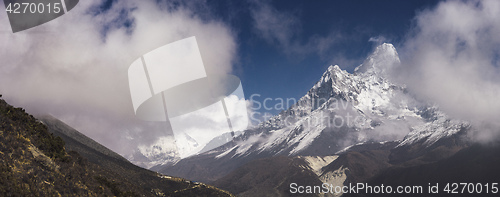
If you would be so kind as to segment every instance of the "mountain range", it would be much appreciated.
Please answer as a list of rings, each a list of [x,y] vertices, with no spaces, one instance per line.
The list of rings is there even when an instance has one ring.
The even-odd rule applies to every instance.
[[[435,165],[440,162],[446,162],[475,144],[469,138],[476,130],[470,122],[451,118],[436,105],[417,97],[408,90],[405,85],[391,81],[391,72],[400,65],[398,53],[393,45],[386,43],[377,47],[367,59],[351,73],[341,69],[337,66],[330,66],[313,87],[291,107],[257,126],[248,129],[224,145],[202,153],[167,164],[156,166],[150,169],[160,172],[212,184],[241,196],[290,196],[290,183],[302,183],[310,185],[320,185],[324,183],[343,186],[352,183],[371,181],[382,183],[388,180],[384,176],[400,176],[399,170],[414,172],[414,168],[423,168]],[[412,177],[403,177],[401,181],[411,183]],[[342,194],[324,194],[335,196]]]
[[[393,45],[386,43],[377,47],[369,57],[351,73],[331,65],[308,92],[292,106],[258,125],[234,133],[217,136],[198,154],[180,160],[172,137],[163,137],[150,147],[141,146],[131,155],[121,156],[50,115],[35,117],[28,114],[21,108],[15,108],[0,99],[0,194],[4,196],[48,195],[105,196],[232,196],[232,192],[238,196],[372,196],[376,194],[367,192],[347,193],[339,192],[298,194],[293,192],[292,185],[321,186],[325,184],[333,186],[347,186],[359,183],[390,186],[426,186],[437,183],[442,186],[439,194],[417,193],[407,194],[403,196],[496,196],[499,191],[494,189],[493,184],[500,182],[500,143],[479,144],[470,139],[479,129],[466,120],[455,119],[448,115],[436,105],[416,96],[403,84],[392,81],[393,72],[401,64],[398,53]],[[446,184],[461,182],[472,183],[477,190],[477,184],[488,184],[483,193],[473,193],[451,194],[443,189]],[[383,196],[402,195],[383,193],[378,195]],[[213,145],[226,142],[221,146]]]

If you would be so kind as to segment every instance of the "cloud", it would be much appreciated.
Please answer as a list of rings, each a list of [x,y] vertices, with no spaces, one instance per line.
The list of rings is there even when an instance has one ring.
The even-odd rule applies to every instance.
[[[127,78],[127,70],[131,63],[141,55],[163,45],[192,36],[196,36],[207,73],[230,73],[236,57],[236,41],[231,29],[218,20],[201,15],[200,7],[168,1],[159,3],[155,1],[114,1],[108,6],[103,6],[104,2],[97,0],[82,1],[72,10],[63,16],[43,25],[15,34],[11,33],[9,23],[5,12],[0,12],[0,58],[2,62],[0,69],[0,92],[9,103],[26,108],[28,112],[38,114],[51,114],[112,149],[122,154],[130,153],[137,145],[153,143],[159,136],[163,136],[172,131],[158,130],[156,126],[140,121],[134,116]]]
[[[375,46],[380,46],[381,44],[389,42],[389,38],[388,40],[385,36],[377,36],[373,37],[370,37],[368,41],[371,42],[373,42]]]
[[[252,1],[253,5],[250,10],[251,11],[251,15],[254,21],[254,27],[258,32],[261,36],[269,42],[281,45],[288,47],[292,45],[291,40],[297,32],[297,29],[301,29],[299,18],[292,14],[293,13],[281,12],[273,7],[267,2],[259,1]]]
[[[286,54],[290,56],[300,55],[301,56],[313,53],[316,53],[320,55],[325,55],[329,53],[331,48],[344,37],[337,31],[331,31],[328,35],[322,36],[316,34],[307,38],[305,42],[300,39],[302,26],[301,21],[297,13],[282,11],[275,9],[268,1],[252,0],[250,3],[250,12],[253,23],[253,27],[257,35],[261,37],[269,43],[276,46]]]
[[[438,4],[435,8],[422,11],[415,16],[415,26],[408,36],[401,49],[402,59],[403,64],[396,73],[399,80],[407,84],[410,89],[419,95],[436,103],[445,111],[453,117],[466,120],[471,120],[480,132],[476,134],[476,139],[483,140],[497,137],[500,130],[498,119],[500,115],[500,70],[500,24],[498,20],[500,16],[500,2],[493,0],[474,0],[470,1],[445,1]]]

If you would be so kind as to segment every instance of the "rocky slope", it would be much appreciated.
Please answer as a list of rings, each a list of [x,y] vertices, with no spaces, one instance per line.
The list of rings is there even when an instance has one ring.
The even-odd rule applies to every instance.
[[[208,185],[170,176],[166,176],[135,166],[122,157],[87,137],[56,119],[49,117],[45,117],[43,123],[27,113],[23,109],[10,106],[4,100],[0,99],[0,196],[166,196],[232,196],[227,192]]]

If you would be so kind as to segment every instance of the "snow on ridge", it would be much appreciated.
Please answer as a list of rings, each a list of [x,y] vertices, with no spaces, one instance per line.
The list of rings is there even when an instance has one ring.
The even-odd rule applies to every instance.
[[[247,132],[244,137],[234,141],[235,146],[229,146],[224,150],[210,151],[203,154],[214,154],[216,159],[228,156],[234,157],[243,156],[254,153],[259,154],[264,152],[276,155],[299,155],[314,143],[317,138],[321,137],[326,128],[322,123],[307,124],[308,120],[320,118],[324,112],[334,114],[349,113],[362,117],[362,123],[352,126],[353,130],[358,131],[364,135],[375,132],[379,134],[384,134],[385,130],[396,130],[401,133],[398,139],[389,139],[389,141],[396,140],[402,142],[397,146],[402,146],[425,140],[427,145],[431,145],[440,139],[455,134],[468,125],[467,123],[448,119],[436,108],[437,113],[432,115],[433,120],[423,116],[421,112],[434,107],[428,107],[408,94],[404,85],[392,83],[387,77],[388,70],[400,63],[396,48],[391,44],[385,43],[380,46],[360,65],[356,68],[354,73],[350,73],[336,65],[329,66],[314,86],[290,108],[250,129],[253,132]],[[388,139],[370,139],[370,136],[358,136],[358,138],[338,146],[348,146],[336,153],[342,153],[354,146],[362,144],[367,141],[384,140]],[[332,109],[331,105],[335,102],[346,102],[349,109]],[[144,154],[149,156],[160,155],[154,150],[143,150]],[[323,98],[325,102],[317,102]],[[168,150],[166,146],[163,150]]]
[[[384,139],[391,141],[397,140],[401,142],[399,146],[413,143],[427,138],[427,144],[432,144],[442,138],[455,134],[465,125],[459,121],[451,121],[447,126],[438,121],[430,121],[422,116],[422,111],[433,107],[428,107],[408,94],[404,85],[392,83],[386,76],[388,70],[400,63],[397,51],[392,44],[384,43],[375,50],[352,74],[342,69],[337,65],[329,66],[318,81],[296,104],[281,113],[258,125],[256,129],[261,129],[265,132],[257,134],[258,140],[247,140],[243,145],[241,141],[234,147],[217,156],[219,158],[233,152],[233,156],[248,154],[253,151],[259,153],[267,151],[274,154],[298,155],[312,144],[320,136],[326,127],[320,124],[305,126],[307,121],[318,117],[321,112],[339,112],[328,108],[332,102],[349,102],[354,110],[347,113],[356,113],[355,115],[361,116],[364,122],[353,127],[356,131],[376,131],[383,135],[385,129],[389,129],[409,132],[398,134],[399,139]],[[354,146],[373,139],[361,136],[355,144],[347,147],[337,153],[345,151]],[[325,103],[316,103],[318,99],[326,99]],[[285,123],[289,117],[293,120],[290,125]],[[439,118],[439,114],[435,114],[435,118]],[[391,123],[397,126],[391,128]]]
[[[405,89],[404,86],[400,86],[392,83],[382,75],[385,64],[395,65],[400,61],[396,50],[392,44],[385,43],[377,48],[367,59],[363,64],[357,67],[356,73],[352,74],[340,69],[338,65],[330,66],[320,79],[309,91],[306,95],[299,99],[299,103],[313,105],[310,107],[304,107],[304,105],[295,105],[286,111],[293,112],[289,114],[306,114],[296,123],[300,125],[305,120],[314,118],[319,110],[325,110],[327,103],[324,103],[320,106],[314,106],[314,99],[320,99],[325,97],[324,90],[332,91],[330,95],[326,95],[329,103],[333,96],[335,101],[348,102],[352,103],[354,108],[358,110],[367,122],[372,122],[376,119],[385,118],[383,119],[395,120],[406,117],[419,117],[416,109],[410,109],[405,100],[411,99],[404,93]],[[300,153],[300,151],[308,147],[321,133],[325,128],[320,125],[308,127],[306,132],[302,132],[290,138],[290,134],[299,126],[295,125],[288,128],[280,127],[268,137],[267,142],[262,144],[260,151],[269,150],[285,142],[286,142],[288,147],[294,147],[288,154],[293,155]],[[285,113],[281,113],[277,116],[271,118],[269,122],[282,122]],[[364,124],[358,129],[374,129],[370,124]]]
[[[412,131],[403,139],[401,143],[397,145],[397,147],[412,144],[419,141],[424,140],[424,144],[428,147],[432,145],[441,139],[447,137],[451,136],[459,132],[464,129],[468,129],[471,127],[470,123],[466,121],[450,119],[441,111],[437,111],[437,116],[436,120],[412,127]]]
[[[239,147],[240,146],[235,146],[231,148],[220,154],[214,157],[217,159],[218,159],[227,155],[234,150],[234,149]]]
[[[383,75],[387,74],[387,71],[391,69],[395,66],[400,63],[399,55],[398,55],[397,51],[393,45],[388,43],[384,43],[376,48],[374,52],[367,58],[363,64],[355,68],[355,73],[376,74],[384,76]]]

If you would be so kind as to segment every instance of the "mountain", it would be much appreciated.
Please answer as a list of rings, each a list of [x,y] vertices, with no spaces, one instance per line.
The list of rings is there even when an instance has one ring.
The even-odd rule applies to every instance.
[[[127,156],[127,159],[136,165],[149,169],[155,166],[172,164],[180,160],[180,156],[178,152],[174,137],[172,136],[164,136],[158,138],[152,145],[148,146],[142,145],[138,146],[136,150],[133,151],[133,153]]]
[[[158,138],[154,143],[148,146],[144,145],[140,145],[133,153],[127,156],[127,160],[135,164],[144,168],[153,170],[155,171],[162,166],[172,165],[180,160],[180,156],[178,152],[175,140],[173,136],[164,136]],[[213,149],[232,140],[233,136],[237,136],[243,133],[240,131],[229,133],[225,133],[215,137],[206,144],[199,153],[203,153]]]
[[[84,135],[63,122],[50,115],[43,115],[37,117],[39,121],[47,127],[49,132],[63,139],[65,143],[65,147],[67,151],[75,151],[86,158],[95,163],[102,159],[118,161],[124,163],[129,163],[127,159],[109,149],[90,138]]]
[[[434,179],[417,178],[419,172],[423,177],[430,176],[436,172],[419,170],[413,174],[402,178],[398,177],[394,179],[385,177],[389,173],[393,176],[398,176],[401,169],[411,169],[441,161],[448,158],[458,151],[468,147],[461,135],[457,134],[452,137],[439,140],[432,147],[428,147],[426,152],[409,160],[395,160],[403,151],[396,146],[401,143],[396,141],[386,142],[370,142],[354,145],[332,156],[300,156],[290,157],[278,156],[250,161],[221,178],[212,183],[216,186],[232,192],[240,196],[262,196],[263,191],[273,193],[269,196],[294,196],[290,189],[292,184],[307,186],[320,186],[324,184],[336,186],[346,186],[350,184],[363,183],[367,182],[371,185],[392,184],[394,188],[406,182],[400,180],[408,180],[406,185],[412,185],[411,179],[432,180]],[[413,144],[410,149],[418,149],[425,141]],[[322,196],[341,196],[343,193],[330,193]],[[494,164],[487,171],[495,171]],[[449,182],[454,181],[450,177]],[[343,194],[348,197],[351,194]],[[286,159],[290,162],[284,163]],[[355,194],[354,196],[364,196]],[[382,181],[377,179],[383,178]]]
[[[352,73],[348,73],[337,66],[330,66],[315,85],[294,105],[255,127],[247,130],[242,134],[224,145],[202,154],[183,159],[173,165],[158,166],[154,169],[160,172],[207,182],[216,181],[239,167],[257,159],[279,156],[332,156],[353,145],[383,142],[390,141],[395,151],[385,154],[398,163],[411,160],[421,156],[437,147],[441,147],[440,141],[449,138],[462,131],[466,133],[472,128],[468,122],[451,119],[436,106],[420,100],[410,93],[404,85],[391,82],[389,78],[390,70],[401,64],[397,52],[393,45],[385,43],[376,48],[372,54]],[[446,148],[442,151],[450,155],[466,145],[452,145],[453,148]],[[460,144],[467,144],[464,142],[456,142]]]
[[[392,167],[385,170],[365,182],[374,185],[383,185],[396,187],[399,185],[414,185],[427,187],[429,183],[433,186],[437,184],[441,187],[438,194],[434,196],[498,196],[498,184],[500,180],[500,170],[497,169],[500,164],[500,144],[497,142],[490,144],[475,144],[461,150],[455,154],[445,159],[435,162],[426,164],[407,167]],[[454,183],[468,183],[463,193],[461,185],[455,193],[445,191],[446,185]],[[420,194],[405,194],[405,196],[423,196]],[[450,190],[453,190],[454,186],[450,185]],[[361,194],[351,196],[365,196]],[[379,196],[389,196],[387,194]]]
[[[322,183],[317,177],[314,171],[309,168],[309,164],[305,158],[293,157],[278,156],[276,157],[265,158],[254,160],[241,166],[238,170],[231,172],[229,176],[217,180],[214,184],[223,186],[226,190],[231,190],[239,196],[290,196],[290,193],[288,192],[290,183],[294,182],[300,185],[321,185]]]
[[[5,196],[166,196],[232,196],[230,193],[202,183],[189,181],[185,179],[164,175],[144,169],[134,165],[119,155],[103,146],[60,121],[50,116],[42,116],[39,121],[31,115],[25,113],[24,109],[10,106],[0,98],[0,195]]]

